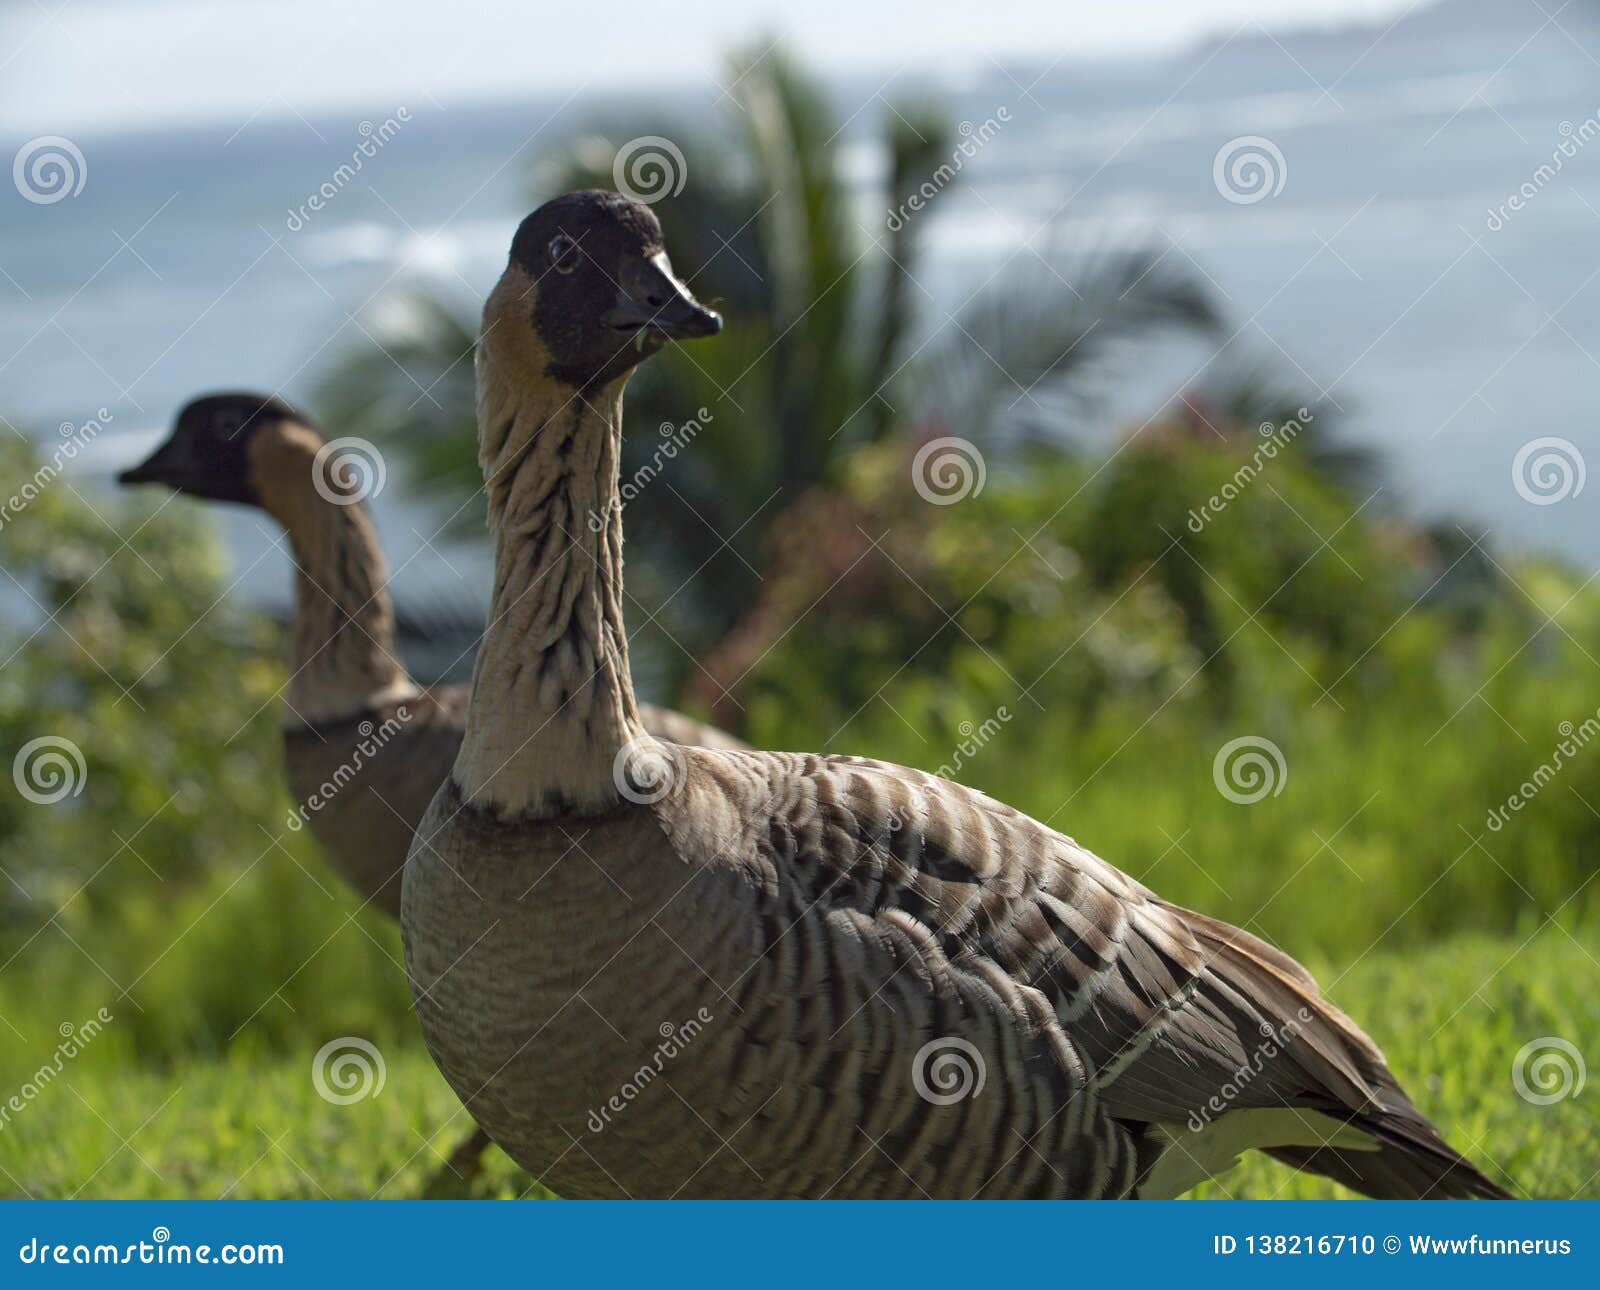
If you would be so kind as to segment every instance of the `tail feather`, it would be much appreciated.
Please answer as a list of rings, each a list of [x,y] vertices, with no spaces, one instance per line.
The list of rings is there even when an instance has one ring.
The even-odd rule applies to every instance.
[[[1284,1032],[1289,1018],[1310,1015],[1313,1020],[1295,1029],[1284,1052],[1307,1075],[1309,1087],[1279,1090],[1286,1102],[1330,1116],[1362,1133],[1368,1140],[1359,1145],[1346,1141],[1315,1146],[1254,1144],[1283,1163],[1328,1177],[1370,1197],[1401,1199],[1478,1197],[1510,1200],[1510,1194],[1450,1147],[1400,1087],[1377,1046],[1356,1024],[1322,995],[1310,975],[1293,959],[1249,934],[1188,910],[1177,911],[1210,954],[1209,969],[1215,979]]]
[[[1444,1141],[1433,1124],[1408,1100],[1386,1068],[1378,1079],[1378,1112],[1351,1117],[1348,1123],[1370,1135],[1377,1149],[1353,1150],[1330,1146],[1314,1147],[1292,1146],[1269,1149],[1267,1154],[1293,1167],[1326,1176],[1366,1196],[1381,1199],[1512,1199],[1512,1195],[1485,1175]]]
[[[1356,1192],[1374,1199],[1512,1199],[1512,1195],[1489,1179],[1473,1165],[1453,1152],[1447,1162],[1420,1155],[1410,1147],[1384,1141],[1377,1151],[1355,1151],[1326,1148],[1287,1147],[1267,1149],[1268,1155],[1291,1167],[1330,1178]]]

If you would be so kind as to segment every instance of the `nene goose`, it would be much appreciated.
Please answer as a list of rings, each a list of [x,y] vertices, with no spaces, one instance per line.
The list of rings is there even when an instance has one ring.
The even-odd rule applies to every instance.
[[[492,622],[477,661],[462,750],[421,824],[406,865],[402,919],[408,971],[426,1044],[449,1082],[497,1143],[554,1190],[569,1197],[1171,1197],[1228,1168],[1249,1148],[1382,1197],[1506,1195],[1446,1144],[1405,1095],[1376,1047],[1289,957],[1241,930],[1166,902],[1069,838],[982,794],[921,772],[864,758],[665,746],[648,735],[631,687],[622,612],[622,534],[618,471],[622,390],[631,368],[666,342],[714,333],[721,324],[673,275],[654,214],[617,194],[584,192],[557,198],[524,219],[485,311],[478,347],[478,432],[497,561]]]
[[[229,392],[195,399],[180,412],[171,435],[146,461],[118,476],[123,484],[158,482],[197,498],[254,505],[265,510],[286,530],[297,568],[283,729],[288,775],[296,806],[292,822],[307,825],[336,871],[367,901],[398,919],[402,870],[416,824],[451,767],[462,737],[467,701],[465,685],[417,686],[399,659],[386,565],[367,508],[350,492],[352,481],[309,418],[273,396]],[[739,740],[670,710],[641,707],[641,719],[651,733],[667,740],[743,748]],[[462,1147],[453,1163],[470,1165],[487,1140],[479,1138]]]

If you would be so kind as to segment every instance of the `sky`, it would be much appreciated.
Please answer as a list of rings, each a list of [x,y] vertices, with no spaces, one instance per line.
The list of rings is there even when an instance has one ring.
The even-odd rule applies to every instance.
[[[983,71],[996,59],[1044,61],[1163,49],[1256,23],[1275,33],[1295,26],[1390,19],[1417,5],[1415,0],[1067,0],[896,0],[658,0],[649,4],[493,3],[477,0],[0,0],[0,119],[4,136],[319,113],[350,106],[408,102],[431,93],[443,101],[516,97],[553,91],[706,83],[721,75],[720,52],[763,33],[779,34],[826,72],[896,71],[906,66],[959,73]]]

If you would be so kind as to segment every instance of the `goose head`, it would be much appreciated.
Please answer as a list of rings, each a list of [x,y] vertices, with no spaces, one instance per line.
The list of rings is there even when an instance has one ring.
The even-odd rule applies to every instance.
[[[523,220],[513,240],[508,265],[485,308],[483,339],[498,362],[510,362],[529,376],[583,392],[611,385],[668,342],[713,335],[721,329],[722,317],[699,303],[675,272],[666,252],[660,224],[651,208],[613,191],[587,190],[565,194],[544,204]]]
[[[312,451],[321,441],[306,417],[275,396],[242,392],[211,394],[193,400],[179,412],[171,434],[145,461],[118,474],[119,484],[159,483],[197,498],[261,506],[263,502],[259,476],[262,463],[261,449],[270,442],[304,439]]]

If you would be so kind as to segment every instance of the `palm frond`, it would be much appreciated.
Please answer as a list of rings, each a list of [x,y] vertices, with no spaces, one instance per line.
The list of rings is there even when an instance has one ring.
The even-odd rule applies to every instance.
[[[957,316],[943,337],[919,356],[906,383],[917,418],[949,425],[963,435],[997,437],[1008,427],[1047,428],[1057,420],[1090,412],[1098,401],[1090,374],[1122,347],[1165,330],[1210,330],[1219,320],[1206,284],[1153,249],[1047,258],[1028,253]]]
[[[1377,449],[1356,444],[1341,433],[1341,412],[1329,400],[1307,395],[1305,389],[1290,379],[1279,364],[1261,360],[1227,365],[1197,390],[1185,395],[1189,402],[1235,425],[1250,427],[1282,426],[1292,421],[1301,427],[1295,438],[1297,449],[1317,474],[1349,492],[1363,496],[1373,491],[1382,475],[1382,455]]]

